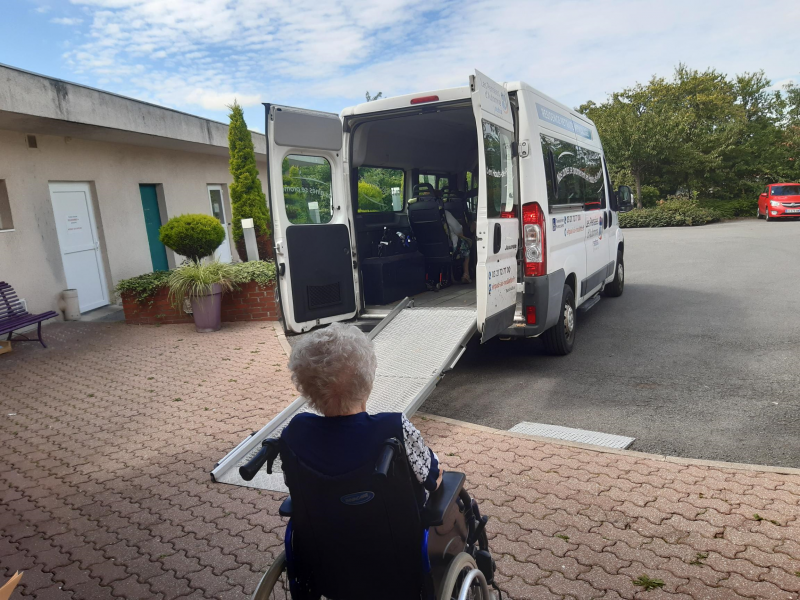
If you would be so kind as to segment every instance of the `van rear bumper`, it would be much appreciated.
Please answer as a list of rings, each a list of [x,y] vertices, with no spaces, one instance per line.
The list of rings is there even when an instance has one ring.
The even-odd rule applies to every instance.
[[[523,282],[523,291],[518,298],[517,309],[513,326],[504,331],[502,335],[517,337],[535,337],[540,335],[558,322],[565,279],[564,269],[559,270],[540,277],[524,277]],[[527,306],[534,306],[536,310],[536,324],[530,324],[526,322]]]

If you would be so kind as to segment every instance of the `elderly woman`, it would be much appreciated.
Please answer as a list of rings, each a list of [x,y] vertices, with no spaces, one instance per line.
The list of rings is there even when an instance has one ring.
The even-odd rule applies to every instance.
[[[366,407],[373,385],[377,363],[372,341],[356,327],[334,323],[325,328],[308,334],[294,346],[289,365],[294,383],[311,408],[319,412],[322,416],[307,412],[296,415],[282,433],[283,438],[302,461],[314,470],[329,476],[338,476],[362,467],[366,462],[377,460],[383,442],[389,438],[403,440],[410,465],[418,481],[425,489],[424,497],[437,488],[442,478],[436,454],[426,446],[420,433],[402,413],[367,414]]]

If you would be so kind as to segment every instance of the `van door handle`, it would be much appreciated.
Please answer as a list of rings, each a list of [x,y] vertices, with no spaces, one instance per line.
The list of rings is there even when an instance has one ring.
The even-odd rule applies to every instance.
[[[502,243],[502,229],[500,223],[495,223],[494,228],[493,250],[493,254],[498,254],[500,251]]]

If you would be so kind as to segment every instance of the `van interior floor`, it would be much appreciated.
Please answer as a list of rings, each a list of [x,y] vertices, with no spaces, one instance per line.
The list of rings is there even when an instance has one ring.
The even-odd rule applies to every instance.
[[[476,308],[477,301],[475,284],[466,284],[456,283],[437,291],[428,291],[412,296],[415,307],[469,307]],[[399,301],[396,301],[385,305],[367,305],[366,309],[370,311],[389,311],[395,307]]]

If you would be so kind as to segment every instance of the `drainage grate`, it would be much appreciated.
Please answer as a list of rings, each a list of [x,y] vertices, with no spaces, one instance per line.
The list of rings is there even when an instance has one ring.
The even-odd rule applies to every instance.
[[[635,438],[552,425],[527,422],[520,422],[509,430],[511,432],[576,442],[620,449],[626,449],[634,442]]]

